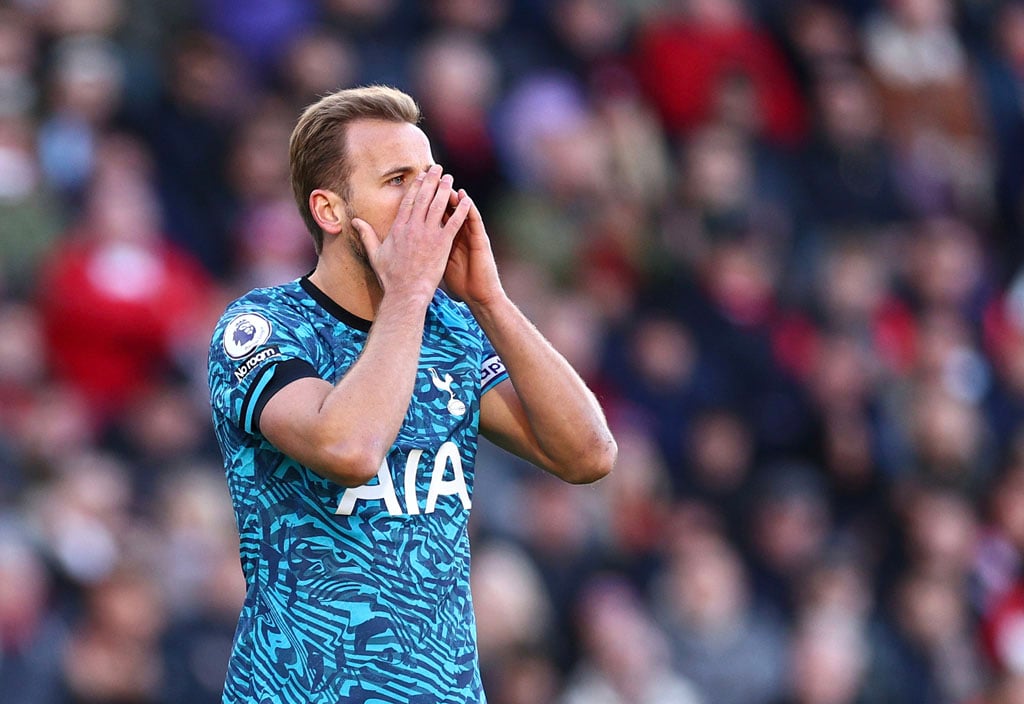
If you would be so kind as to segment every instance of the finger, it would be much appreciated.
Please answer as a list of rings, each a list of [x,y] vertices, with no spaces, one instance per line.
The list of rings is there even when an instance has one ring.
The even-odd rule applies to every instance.
[[[470,201],[471,205],[470,212],[467,219],[475,222],[476,223],[482,223],[482,216],[479,209],[471,198],[465,191],[464,189],[460,189],[460,193],[462,198]]]
[[[352,224],[358,235],[368,258],[372,262],[380,245],[380,240],[374,229],[370,224],[359,218],[353,218]]]
[[[459,201],[468,200],[472,203],[472,206],[469,214],[466,220],[473,220],[482,221],[482,217],[480,214],[479,210],[468,194],[464,189],[460,188],[456,195]]]
[[[428,209],[436,193],[439,181],[442,173],[442,169],[440,165],[434,164],[427,171],[418,191],[415,198],[411,215],[412,220],[418,222],[423,221],[426,217]]]
[[[443,229],[446,235],[453,239],[459,231],[466,219],[472,207],[472,200],[467,197],[460,201],[454,211],[449,217]]]
[[[425,176],[425,172],[420,172],[416,177],[413,183],[408,187],[397,212],[395,220],[396,223],[403,223],[408,221],[410,216],[415,199],[421,188]]]
[[[449,203],[452,192],[453,177],[449,174],[445,174],[441,178],[436,192],[428,210],[427,217],[427,222],[434,223],[440,227]]]
[[[458,204],[460,197],[457,192],[453,190],[450,192],[448,200],[447,209],[446,209],[449,216],[454,211]]]

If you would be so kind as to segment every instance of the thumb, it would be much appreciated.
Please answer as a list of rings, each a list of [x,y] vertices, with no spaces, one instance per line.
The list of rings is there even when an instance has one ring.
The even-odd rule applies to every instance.
[[[359,218],[353,218],[352,225],[359,237],[368,258],[372,261],[376,252],[380,245],[380,241],[374,229],[370,224]]]

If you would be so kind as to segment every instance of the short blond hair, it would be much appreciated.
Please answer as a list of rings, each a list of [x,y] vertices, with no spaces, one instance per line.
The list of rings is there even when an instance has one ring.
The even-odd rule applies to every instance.
[[[317,254],[322,251],[323,233],[309,208],[309,196],[316,188],[330,188],[348,199],[348,179],[353,168],[347,156],[346,134],[348,125],[358,119],[371,119],[418,124],[421,114],[418,105],[409,95],[395,88],[379,85],[339,90],[323,97],[304,110],[291,135],[289,149],[291,183],[295,199],[306,226],[314,240]]]

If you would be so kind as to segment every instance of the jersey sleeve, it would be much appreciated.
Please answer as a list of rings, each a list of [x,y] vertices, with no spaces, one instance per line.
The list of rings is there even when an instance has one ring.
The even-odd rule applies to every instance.
[[[308,321],[286,308],[248,303],[229,307],[215,329],[211,343],[209,361],[209,380],[213,412],[250,435],[259,433],[260,416],[268,400],[286,385],[301,378],[318,377],[312,334]]]

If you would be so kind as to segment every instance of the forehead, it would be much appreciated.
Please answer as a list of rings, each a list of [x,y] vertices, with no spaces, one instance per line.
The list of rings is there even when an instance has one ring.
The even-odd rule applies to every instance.
[[[433,163],[429,140],[419,126],[406,122],[394,122],[379,120],[356,120],[349,125],[347,132],[347,148],[353,174],[364,173],[382,174],[397,167],[425,168]]]

